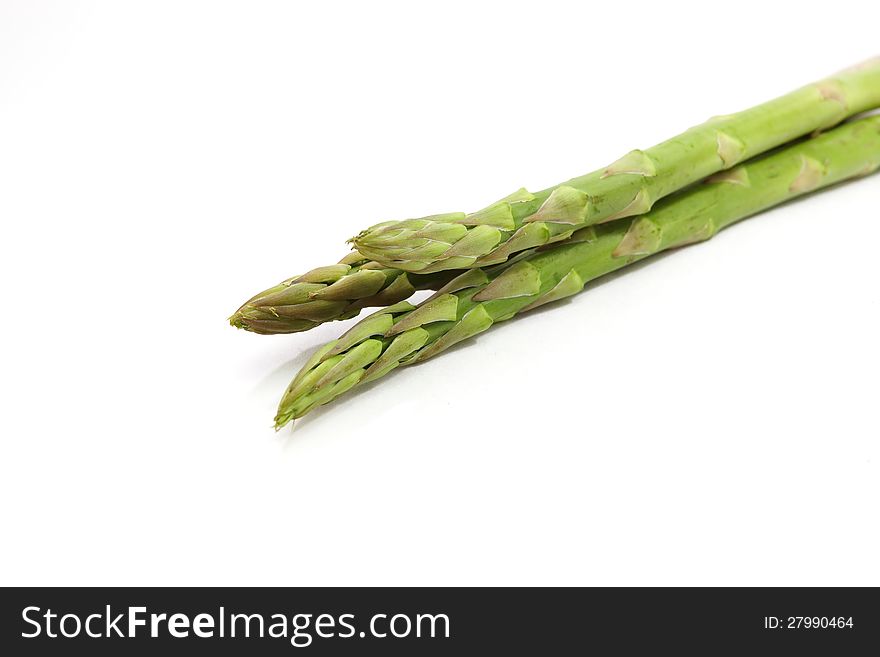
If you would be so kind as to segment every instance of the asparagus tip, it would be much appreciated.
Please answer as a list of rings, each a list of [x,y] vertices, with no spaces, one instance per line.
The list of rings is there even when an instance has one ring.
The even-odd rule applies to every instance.
[[[287,425],[293,421],[293,414],[289,412],[284,413],[279,413],[275,418],[275,431],[277,432]]]
[[[243,318],[240,311],[236,311],[233,315],[228,318],[229,324],[235,328],[240,329],[245,329],[245,324]]]

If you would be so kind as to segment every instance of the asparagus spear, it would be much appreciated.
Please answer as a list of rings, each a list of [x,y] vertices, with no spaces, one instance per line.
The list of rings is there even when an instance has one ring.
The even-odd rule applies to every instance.
[[[448,269],[480,267],[505,261],[511,254],[549,243],[565,240],[581,227],[645,213],[658,200],[690,184],[814,131],[826,129],[853,115],[880,106],[880,57],[737,114],[714,118],[646,151],[635,150],[603,169],[534,194],[523,189],[474,214],[455,213],[377,224],[350,240],[361,253],[374,260],[405,271],[426,273]]]
[[[582,228],[565,244],[536,251],[513,264],[488,273],[482,268],[466,270],[417,307],[405,301],[368,316],[335,341],[326,344],[315,353],[291,383],[281,401],[275,420],[277,429],[359,384],[377,379],[402,364],[417,363],[522,312],[579,292],[586,282],[664,250],[709,239],[717,231],[748,216],[798,196],[859,175],[866,175],[880,168],[880,115],[856,121],[710,177],[704,184],[679,193],[659,203],[653,211],[635,219]]]
[[[328,321],[348,319],[357,315],[362,308],[392,305],[408,298],[417,290],[439,288],[459,272],[441,272],[434,274],[410,274],[400,270],[387,268],[370,261],[355,251],[334,265],[316,268],[300,276],[293,277],[256,295],[243,304],[229,319],[231,326],[261,334],[282,334],[306,331]]]

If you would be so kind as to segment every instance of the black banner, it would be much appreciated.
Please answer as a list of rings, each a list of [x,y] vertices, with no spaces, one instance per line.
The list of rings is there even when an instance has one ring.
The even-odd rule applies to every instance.
[[[302,588],[8,588],[1,591],[2,654],[10,655],[61,655],[75,650],[91,655],[149,654],[178,655],[206,654],[417,655],[459,654],[463,651],[511,651],[517,654],[569,654],[574,651],[600,649],[616,654],[634,654],[653,644],[657,651],[678,654],[713,654],[735,650],[781,654],[861,654],[880,645],[880,599],[875,588],[721,589],[588,589],[508,588],[500,589],[350,588],[328,589]]]

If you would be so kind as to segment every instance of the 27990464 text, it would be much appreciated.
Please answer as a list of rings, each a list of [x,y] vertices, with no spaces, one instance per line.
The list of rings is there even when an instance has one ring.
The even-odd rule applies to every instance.
[[[854,626],[852,617],[841,616],[837,617],[815,616],[786,616],[782,617],[772,616],[764,616],[764,629],[853,629]]]

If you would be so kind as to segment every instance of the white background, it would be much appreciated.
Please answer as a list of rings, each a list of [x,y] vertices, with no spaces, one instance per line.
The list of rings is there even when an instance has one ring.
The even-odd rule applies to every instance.
[[[607,164],[632,148],[649,146],[715,114],[740,110],[877,54],[878,3],[839,2],[818,12],[798,3],[540,2],[526,3],[4,2],[0,6],[0,207],[3,293],[0,488],[0,581],[4,584],[339,584],[880,585],[880,451],[878,437],[880,178],[863,179],[735,226],[713,239],[595,285],[567,303],[494,328],[471,343],[416,368],[405,369],[275,435],[271,427],[276,401],[311,349],[343,332],[339,323],[294,336],[262,337],[234,330],[224,320],[245,298],[272,283],[343,256],[346,238],[376,221],[481,207],[523,185],[536,190]]]

